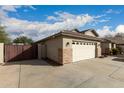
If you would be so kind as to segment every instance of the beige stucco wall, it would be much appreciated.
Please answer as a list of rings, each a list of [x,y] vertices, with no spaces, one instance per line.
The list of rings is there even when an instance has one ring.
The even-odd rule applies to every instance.
[[[72,38],[67,38],[63,37],[63,43],[62,47],[65,49],[66,48],[72,48]],[[69,42],[69,45],[66,44]]]
[[[43,42],[43,44],[42,44],[42,42],[40,44],[44,45],[46,47],[46,51],[45,51],[45,48],[43,49],[43,46],[42,49],[39,49],[38,52],[40,51],[41,53],[39,53],[39,56],[41,55],[42,56],[43,53],[46,53],[46,57],[52,60],[57,62],[59,61],[59,58],[58,58],[58,50],[59,50],[59,48],[62,48],[62,38],[61,37],[58,37],[58,38],[53,38],[46,41],[45,42]],[[39,58],[41,58],[40,56]],[[42,51],[42,52],[41,51]],[[44,54],[45,55],[45,54]]]
[[[87,31],[83,34],[91,36],[96,37],[93,33],[94,32],[88,31]]]
[[[101,53],[102,51],[101,46],[101,42],[97,42],[97,57],[99,57],[103,54]]]
[[[116,44],[114,44],[114,48],[116,48]]]
[[[47,57],[55,61],[59,61],[58,58],[58,49],[62,47],[62,39],[58,38],[56,39],[52,39],[46,42],[47,52]]]
[[[111,51],[112,47],[112,43],[109,43],[109,48]]]
[[[4,44],[2,43],[0,43],[0,63],[4,63]]]

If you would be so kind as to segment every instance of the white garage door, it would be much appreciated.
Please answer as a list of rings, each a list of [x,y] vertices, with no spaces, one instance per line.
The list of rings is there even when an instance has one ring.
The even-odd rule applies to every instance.
[[[93,43],[87,43],[83,44],[82,45],[80,44],[72,44],[73,54],[72,53],[73,57],[73,62],[75,62],[86,59],[95,58],[95,44]]]

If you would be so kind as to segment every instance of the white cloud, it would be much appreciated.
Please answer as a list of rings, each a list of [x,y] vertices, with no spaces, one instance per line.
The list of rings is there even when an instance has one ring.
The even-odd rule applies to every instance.
[[[107,16],[105,15],[107,14],[104,14],[100,15],[94,16],[94,18],[99,18]]]
[[[37,22],[32,21],[22,20],[14,18],[13,18],[3,15],[4,17],[0,19],[2,23],[3,24],[7,27],[6,29],[8,33],[13,37],[11,38],[15,38],[21,35],[25,35],[34,39],[35,40],[40,39],[47,36],[55,33],[62,30],[69,29],[78,28],[84,26],[84,25],[94,21],[94,18],[91,16],[87,14],[81,15],[74,15],[66,12],[62,12],[62,14],[56,12],[57,16],[58,15],[57,18],[56,18],[57,17],[49,17],[49,19],[53,19],[55,20],[54,18],[59,21],[57,21],[52,24],[44,22],[39,22],[35,21]],[[56,19],[60,18],[61,20]],[[5,13],[5,12],[6,11],[2,12]]]
[[[50,20],[57,21],[57,18],[53,16],[49,16],[48,15],[47,20]]]
[[[6,17],[7,17],[7,13],[2,10],[0,10],[0,20]]]
[[[101,19],[103,20],[99,20],[99,22],[107,22],[111,20],[108,19]]]
[[[100,36],[101,37],[103,37],[107,35],[111,35],[114,36],[115,34],[115,32],[109,29],[112,27],[108,26],[104,26],[102,29],[98,29],[97,32]]]
[[[124,25],[119,25],[113,30],[112,31],[110,26],[105,26],[101,29],[98,29],[97,31],[101,38],[102,37],[103,37],[107,35],[112,35],[113,36],[117,34],[118,33],[124,33]]]
[[[17,12],[17,9],[23,7],[28,8],[34,10],[35,10],[37,9],[30,5],[25,6],[17,5],[3,5],[5,6],[0,6],[0,10],[6,11],[9,12]]]
[[[58,20],[63,20],[61,21],[69,19],[73,19],[77,16],[67,12],[63,12],[59,11],[61,12],[56,12],[54,13],[58,16]]]
[[[107,13],[112,13],[113,11],[114,10],[110,9],[105,12]]]
[[[108,13],[119,14],[123,11],[119,10],[117,10],[119,11],[115,10],[109,9],[105,12]]]
[[[27,7],[33,10],[36,10],[36,8],[31,5],[28,5],[24,7]]]
[[[103,15],[100,16],[100,15],[96,17],[94,16],[92,16],[88,14],[83,14],[77,15],[66,12],[55,12],[55,16],[49,16],[48,15],[47,20],[54,20],[54,23],[52,24],[48,22],[42,22],[34,21],[22,20],[15,18],[10,17],[8,16],[8,12],[11,11],[16,12],[19,7],[21,8],[22,6],[15,7],[16,6],[12,7],[11,5],[11,9],[8,9],[8,7],[4,7],[4,9],[3,6],[0,8],[0,17],[1,15],[0,19],[1,23],[6,26],[6,29],[9,34],[10,34],[13,39],[17,37],[22,35],[27,36],[34,39],[35,41],[43,38],[60,31],[63,30],[65,30],[70,29],[68,30],[75,28],[79,28],[85,26],[86,24],[90,24],[93,23],[93,24],[97,21],[99,22],[101,20],[103,23],[103,20],[100,19]],[[32,6],[31,5],[30,8],[35,10],[36,9]],[[23,6],[24,7],[28,7],[30,6]]]
[[[65,29],[70,29],[77,28],[83,26],[88,23],[93,21],[93,18],[90,16],[86,14],[87,15],[81,16],[83,17],[78,17],[75,19],[68,19],[64,21],[60,22],[56,22],[53,24],[42,22],[33,22],[25,20],[18,20],[20,19],[6,17],[6,18],[1,20],[2,24],[3,24],[8,28],[6,28],[8,32],[8,33],[13,34],[14,34],[15,31],[15,33],[14,37],[16,38],[17,36],[25,34],[26,35],[33,38],[34,39],[40,39],[44,37],[57,32]]]
[[[110,21],[111,18],[106,17],[106,14],[103,14],[94,16],[92,17],[95,19],[94,23],[91,24],[91,26],[95,26],[100,23],[104,23]]]
[[[16,8],[17,9],[21,7],[20,5],[18,6],[14,5],[16,6],[10,5],[4,5],[6,6],[1,6],[1,10],[7,11],[16,12]]]
[[[59,21],[64,21],[68,19],[72,19],[76,18],[76,15],[74,15],[70,13],[66,12],[58,11],[59,12],[54,12],[55,16],[48,16],[47,18],[48,20]]]
[[[118,25],[115,30],[117,34],[118,33],[124,33],[124,25]]]

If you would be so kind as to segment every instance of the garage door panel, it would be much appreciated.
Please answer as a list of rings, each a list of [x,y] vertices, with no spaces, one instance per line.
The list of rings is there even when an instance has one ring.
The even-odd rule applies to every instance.
[[[73,44],[72,46],[73,52],[72,56],[73,54],[73,62],[75,62],[86,59],[95,58],[95,45],[81,45]]]

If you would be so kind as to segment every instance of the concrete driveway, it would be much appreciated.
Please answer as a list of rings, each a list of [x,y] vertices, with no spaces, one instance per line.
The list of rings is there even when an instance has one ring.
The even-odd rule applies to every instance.
[[[93,59],[85,60],[78,62],[70,64],[66,64],[63,66],[52,66],[42,60],[35,60],[25,61],[15,62],[4,66],[0,66],[0,87],[5,87],[10,88],[12,87],[17,88],[15,87],[24,88],[37,88],[48,87],[46,88],[53,87],[60,88],[62,87],[67,88],[71,87],[76,88],[86,88],[111,87],[124,87],[124,57],[108,57],[106,58],[97,58]]]

